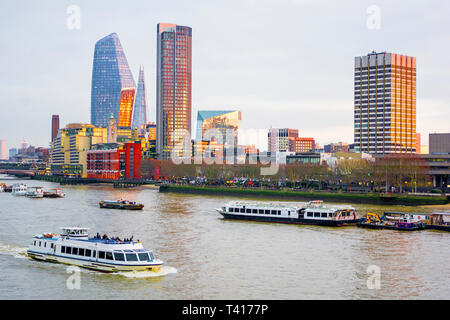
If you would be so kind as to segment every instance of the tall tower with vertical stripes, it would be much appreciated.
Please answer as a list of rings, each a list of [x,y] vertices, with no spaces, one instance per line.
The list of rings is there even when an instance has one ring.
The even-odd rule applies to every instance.
[[[416,57],[384,52],[380,53],[373,52],[365,56],[355,57],[354,74],[354,135],[355,151],[373,154],[410,153],[416,153]]]
[[[182,147],[185,136],[184,132],[191,133],[191,108],[192,58],[192,28],[185,26],[180,26],[175,24],[159,23],[157,26],[157,76],[156,107],[157,142],[156,146],[159,159],[169,159],[174,150],[179,157],[184,157],[184,151]],[[175,150],[179,146],[181,147]]]

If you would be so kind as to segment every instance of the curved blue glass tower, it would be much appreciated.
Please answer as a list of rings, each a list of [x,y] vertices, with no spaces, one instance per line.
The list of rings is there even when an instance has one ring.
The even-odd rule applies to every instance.
[[[96,126],[107,127],[111,113],[118,122],[121,93],[123,89],[135,88],[135,83],[118,36],[115,32],[97,41],[95,48],[93,64],[91,96],[91,123]]]
[[[140,129],[143,124],[144,126],[147,122],[147,110],[146,95],[145,88],[144,71],[143,67],[140,67],[139,75],[136,95],[134,109],[132,127],[132,129],[136,128]]]

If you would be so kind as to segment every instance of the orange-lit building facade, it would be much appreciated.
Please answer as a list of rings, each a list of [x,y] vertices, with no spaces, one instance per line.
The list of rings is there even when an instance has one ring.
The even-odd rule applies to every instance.
[[[354,93],[354,132],[355,152],[364,152],[372,154],[405,153],[416,153],[416,58],[409,56],[384,52],[380,53],[373,52],[365,56],[355,58],[354,74],[355,78]]]
[[[118,125],[119,127],[123,127],[130,128],[132,123],[132,118],[134,101],[135,89],[133,88],[124,88],[126,89],[122,89],[119,110],[119,116]]]
[[[290,150],[291,152],[300,153],[310,152],[315,150],[315,139],[310,137],[299,137],[295,138],[290,139]]]
[[[184,150],[181,148],[174,150],[177,144],[181,145],[185,138],[185,132],[191,134],[191,111],[192,53],[192,29],[189,27],[166,23],[158,23],[157,28],[157,102],[156,108],[157,140],[156,148],[160,159],[170,159],[173,150],[180,156],[184,156]]]

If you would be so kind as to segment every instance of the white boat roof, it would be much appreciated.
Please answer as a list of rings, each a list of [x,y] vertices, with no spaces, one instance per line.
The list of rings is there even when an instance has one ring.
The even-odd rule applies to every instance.
[[[430,214],[434,215],[437,215],[450,216],[450,212],[434,212]]]
[[[285,208],[285,207],[300,208],[315,208],[332,209],[339,210],[350,209],[354,209],[354,207],[347,205],[328,205],[319,200],[307,202],[269,202],[247,201],[232,201],[227,204],[228,206],[233,205],[255,207],[253,206],[262,207]]]
[[[59,228],[65,231],[85,231],[89,230],[89,228],[79,227],[61,227]]]

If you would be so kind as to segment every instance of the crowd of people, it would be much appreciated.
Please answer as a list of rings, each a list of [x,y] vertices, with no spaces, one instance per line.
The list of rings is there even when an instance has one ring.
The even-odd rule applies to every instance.
[[[118,236],[114,237],[110,237],[106,234],[105,233],[102,237],[97,231],[96,237],[95,235],[94,239],[101,239],[107,241],[124,242],[132,242],[133,240],[133,236],[130,237],[132,238],[128,238],[120,239]]]

